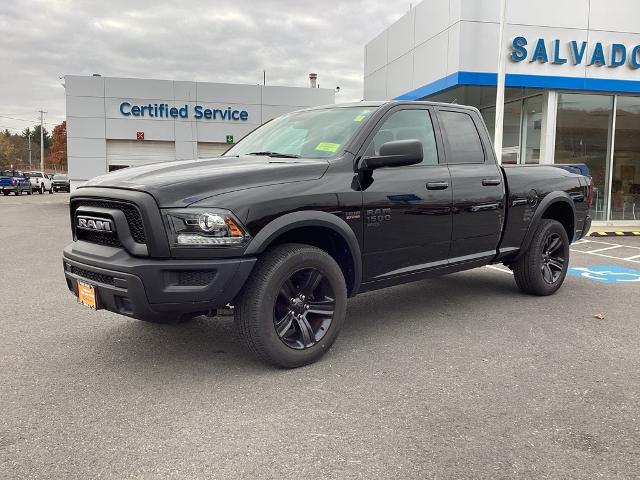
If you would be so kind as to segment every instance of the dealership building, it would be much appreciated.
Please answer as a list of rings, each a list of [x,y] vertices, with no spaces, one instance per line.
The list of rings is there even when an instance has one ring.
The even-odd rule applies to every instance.
[[[215,83],[184,81],[113,78],[98,76],[65,76],[68,170],[73,188],[95,176],[119,169],[148,163],[218,156],[256,127],[275,117],[285,113],[307,107],[334,103],[335,94],[333,89]]]
[[[594,224],[640,225],[640,3],[636,0],[508,0],[502,50],[498,48],[500,35],[500,0],[424,0],[365,46],[364,97],[368,100],[390,99],[429,100],[474,105],[481,111],[493,138],[495,118],[497,72],[500,62],[506,63],[506,78],[502,162],[522,164],[587,163],[594,179]]]

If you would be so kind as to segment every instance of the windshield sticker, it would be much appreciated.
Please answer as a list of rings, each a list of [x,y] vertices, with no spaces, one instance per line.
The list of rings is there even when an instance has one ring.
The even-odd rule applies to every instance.
[[[315,148],[315,150],[320,151],[334,153],[337,151],[340,146],[340,144],[328,142],[320,142]]]
[[[362,114],[358,114],[354,119],[355,122],[360,122],[366,118],[366,115]]]

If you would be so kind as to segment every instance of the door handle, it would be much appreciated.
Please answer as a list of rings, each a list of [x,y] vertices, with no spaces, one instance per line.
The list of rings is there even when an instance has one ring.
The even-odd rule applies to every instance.
[[[501,179],[497,178],[487,178],[482,180],[482,185],[485,186],[497,186],[501,184]]]
[[[442,181],[443,182],[428,182],[425,187],[429,190],[443,190],[448,188],[450,183],[446,182]]]

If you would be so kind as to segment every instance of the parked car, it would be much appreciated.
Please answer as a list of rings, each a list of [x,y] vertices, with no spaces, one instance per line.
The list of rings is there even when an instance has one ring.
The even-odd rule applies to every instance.
[[[591,179],[581,174],[550,165],[498,166],[486,126],[476,108],[436,103],[392,101],[334,105],[290,113],[267,123],[245,137],[220,158],[171,162],[126,169],[90,180],[72,193],[70,202],[73,242],[63,250],[63,263],[67,284],[81,304],[156,323],[176,323],[232,304],[240,339],[262,360],[281,367],[297,367],[318,360],[332,345],[345,320],[347,299],[359,293],[501,262],[513,270],[516,284],[522,291],[536,295],[552,295],[563,284],[569,263],[569,244],[583,237],[590,227]]]
[[[53,195],[52,183],[48,176],[44,172],[36,171],[32,171],[30,172],[25,172],[25,174],[29,179],[33,188],[33,191],[37,191],[39,194],[43,194],[46,191]]]
[[[24,192],[27,192],[28,196],[32,194],[32,186],[29,180],[22,172],[14,170],[4,170],[0,172],[0,191],[6,196],[13,192],[16,195],[20,195]]]
[[[65,192],[70,192],[70,183],[69,179],[67,175],[59,174],[55,174],[52,179],[52,187],[54,192],[64,191]]]

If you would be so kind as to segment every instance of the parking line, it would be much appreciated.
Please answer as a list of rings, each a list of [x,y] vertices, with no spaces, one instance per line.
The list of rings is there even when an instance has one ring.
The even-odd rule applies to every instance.
[[[603,251],[610,250],[622,247],[622,245],[616,245],[612,246],[596,249],[585,253],[592,253],[599,252]]]
[[[621,246],[629,248],[636,249],[640,250],[640,247],[629,245],[623,245],[600,241],[590,240],[588,240],[583,243],[594,243],[606,245],[617,246]],[[573,245],[578,245],[584,242],[580,241],[572,244]]]
[[[634,256],[628,257],[623,260],[632,260],[638,258],[640,258],[640,255],[636,255]]]
[[[486,267],[495,270],[500,271],[504,273],[511,274],[512,276],[513,272],[512,271],[508,269],[504,269],[494,265],[486,265]]]
[[[587,252],[579,250],[571,249],[572,252],[577,253],[588,254],[607,258],[612,259],[623,261],[627,261],[640,264],[640,260],[628,259],[608,255],[601,253]]]

